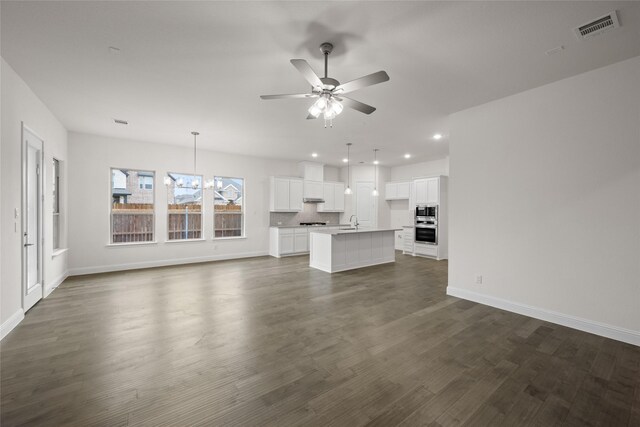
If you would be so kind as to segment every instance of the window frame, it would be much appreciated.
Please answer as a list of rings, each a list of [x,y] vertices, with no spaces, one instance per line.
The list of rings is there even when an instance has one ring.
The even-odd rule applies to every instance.
[[[212,229],[212,240],[221,240],[246,239],[246,214],[245,216],[246,208],[245,204],[246,200],[246,178],[237,176],[234,177],[230,176],[214,175],[213,178],[214,184],[213,191],[216,192],[215,183],[216,179],[223,179],[242,180],[242,190],[241,194],[242,202],[241,207],[242,205],[241,216],[242,214],[241,225],[241,236],[226,236],[216,237],[215,232],[216,234],[215,222],[216,218],[215,205],[215,193],[213,196],[212,204],[213,210]]]
[[[200,220],[201,224],[200,237],[194,238],[187,238],[171,239],[170,236],[171,231],[169,227],[170,222],[169,205],[169,195],[171,191],[177,187],[171,186],[164,185],[167,191],[166,204],[166,228],[165,243],[190,242],[205,241],[205,200],[204,175],[167,171],[163,177],[163,182],[165,177],[170,177],[170,175],[178,175],[198,178],[200,182],[199,190],[201,191],[200,210]]]
[[[54,193],[52,197],[52,218],[53,222],[52,227],[52,251],[55,252],[62,249],[61,238],[61,217],[62,219],[60,201],[61,201],[60,190],[61,173],[62,161],[52,156],[53,180],[53,191]],[[57,234],[55,231],[57,226]]]
[[[107,200],[109,204],[109,235],[107,241],[107,246],[117,246],[144,245],[153,244],[157,243],[156,216],[156,189],[155,180],[157,175],[156,170],[152,169],[121,167],[109,166],[108,192],[108,196]],[[126,170],[126,171],[145,172],[151,173],[154,183],[153,188],[151,191],[153,203],[152,216],[152,232],[153,238],[151,240],[128,242],[113,242],[113,235],[113,170],[121,171]]]

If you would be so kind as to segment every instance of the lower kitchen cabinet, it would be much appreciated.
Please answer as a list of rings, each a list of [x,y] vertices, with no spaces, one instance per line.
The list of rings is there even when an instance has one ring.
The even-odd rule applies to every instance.
[[[277,227],[271,227],[270,232],[269,255],[276,257],[280,257],[284,256],[305,254],[309,252],[309,229],[305,227],[306,228],[285,227],[281,228]]]

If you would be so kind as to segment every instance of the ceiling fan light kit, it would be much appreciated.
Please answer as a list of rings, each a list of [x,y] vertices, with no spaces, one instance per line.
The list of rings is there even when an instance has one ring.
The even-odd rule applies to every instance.
[[[383,70],[342,84],[337,80],[328,76],[328,57],[334,48],[331,43],[325,42],[320,45],[320,49],[324,56],[324,77],[320,78],[304,59],[293,59],[289,62],[295,67],[311,85],[311,93],[301,94],[261,95],[263,100],[276,99],[293,99],[318,98],[309,109],[307,119],[315,119],[322,115],[324,119],[326,128],[328,123],[331,128],[333,119],[341,113],[346,106],[366,114],[372,114],[376,108],[344,96],[344,94],[369,86],[388,81],[390,76]]]

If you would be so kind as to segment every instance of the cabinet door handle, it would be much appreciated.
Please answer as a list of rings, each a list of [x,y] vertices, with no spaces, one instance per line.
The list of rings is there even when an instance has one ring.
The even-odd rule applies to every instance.
[[[24,244],[24,247],[32,246],[35,245],[31,243],[28,243]]]

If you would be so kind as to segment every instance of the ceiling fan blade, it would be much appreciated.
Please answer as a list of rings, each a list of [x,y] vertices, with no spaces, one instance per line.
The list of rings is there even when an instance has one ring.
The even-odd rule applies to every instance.
[[[384,82],[389,80],[388,74],[384,71],[378,71],[378,72],[356,79],[340,85],[335,88],[333,92],[337,94],[341,94],[350,92],[369,86]]]
[[[316,94],[278,94],[274,95],[261,95],[260,98],[265,100],[272,99],[292,99],[309,98],[313,98],[319,96]]]
[[[306,118],[307,120],[312,119],[317,119],[318,117],[319,116],[314,116],[311,114],[309,114]]]
[[[334,96],[335,99],[339,101],[345,106],[352,108],[365,114],[370,114],[377,110],[376,108],[371,106],[355,100],[344,96]]]
[[[291,59],[290,61],[298,70],[311,85],[314,89],[318,87],[322,88],[323,84],[320,79],[310,66],[306,60],[300,59]]]

